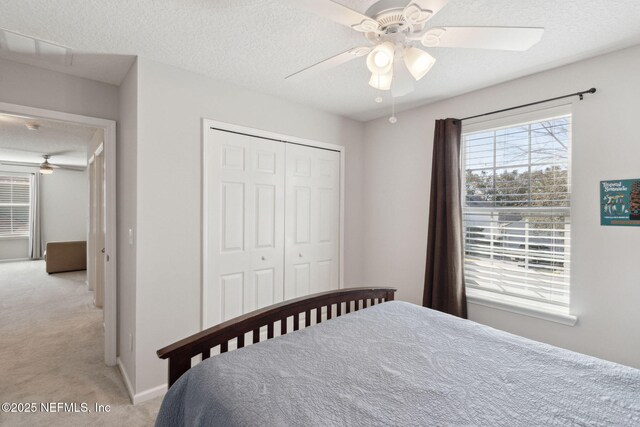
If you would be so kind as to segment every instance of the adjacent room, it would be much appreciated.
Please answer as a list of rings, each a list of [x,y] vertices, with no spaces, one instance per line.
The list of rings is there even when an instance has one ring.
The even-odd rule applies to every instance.
[[[0,114],[0,278],[0,297],[3,306],[1,323],[5,345],[1,360],[5,369],[5,381],[15,387],[14,392],[21,393],[37,372],[42,399],[58,388],[80,369],[87,377],[80,376],[80,383],[90,383],[97,371],[117,378],[118,372],[104,364],[105,343],[104,300],[104,265],[103,261],[105,200],[103,196],[103,129],[15,114]]]
[[[103,2],[8,0],[0,5],[0,366],[0,425],[308,426],[467,425],[490,426],[640,426],[640,283],[637,266],[640,244],[640,142],[635,126],[640,96],[640,3],[635,0],[600,2],[593,0],[339,0]]]

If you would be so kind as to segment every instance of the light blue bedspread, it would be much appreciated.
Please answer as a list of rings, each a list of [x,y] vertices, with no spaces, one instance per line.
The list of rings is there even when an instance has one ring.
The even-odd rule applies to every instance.
[[[157,419],[157,426],[507,426],[640,426],[640,370],[627,367],[536,342],[411,304],[394,301],[343,316],[300,331],[213,357],[197,365],[180,378],[167,393]]]

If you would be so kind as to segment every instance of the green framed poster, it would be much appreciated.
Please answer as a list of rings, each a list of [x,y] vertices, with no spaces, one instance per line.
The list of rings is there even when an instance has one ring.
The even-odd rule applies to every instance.
[[[600,203],[601,225],[606,226],[640,226],[640,178],[636,179],[600,181]]]

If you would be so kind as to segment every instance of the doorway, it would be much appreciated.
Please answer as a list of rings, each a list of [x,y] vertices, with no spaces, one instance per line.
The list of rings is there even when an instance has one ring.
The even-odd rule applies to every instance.
[[[106,186],[104,168],[104,141],[101,141],[97,149],[91,156],[89,160],[89,216],[90,220],[87,261],[87,271],[89,288],[94,291],[94,303],[96,307],[103,308],[104,304],[105,284],[105,274],[106,264],[105,260],[106,222]]]
[[[100,167],[94,166],[93,172],[97,174],[96,169],[100,170],[98,177],[100,181],[95,196],[101,212],[101,222],[96,226],[102,233],[102,240],[96,239],[94,246],[100,252],[99,262],[95,262],[96,277],[93,287],[102,282],[102,302],[104,321],[104,360],[106,365],[115,367],[117,360],[117,308],[116,267],[117,263],[116,252],[116,121],[73,114],[56,111],[0,102],[0,112],[10,115],[56,121],[101,129],[103,133],[102,149],[94,159],[94,163],[97,165],[95,158],[99,157]]]

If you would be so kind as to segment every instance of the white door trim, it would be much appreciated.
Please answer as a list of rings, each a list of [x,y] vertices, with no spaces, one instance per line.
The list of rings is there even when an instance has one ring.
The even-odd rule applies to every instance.
[[[87,245],[87,284],[89,291],[93,292],[95,287],[95,242],[93,234],[94,218],[94,205],[93,207],[95,194],[94,193],[95,189],[94,178],[93,179],[95,164],[95,155],[91,155],[88,161],[87,173],[88,175],[89,217]]]
[[[212,128],[270,140],[296,144],[335,151],[340,153],[340,206],[339,231],[340,235],[339,252],[339,288],[344,288],[344,200],[345,178],[345,147],[340,145],[328,143],[291,136],[235,124],[227,123],[209,119],[202,119],[202,144],[201,151],[202,165],[201,184],[202,192],[201,196],[202,210],[201,223],[202,231],[201,238],[202,256],[201,260],[202,272],[201,295],[201,328],[205,327],[207,315],[206,311],[207,291],[206,286],[208,275],[206,264],[208,250],[206,242],[207,230],[206,220],[207,216],[205,200],[208,188],[205,174],[206,170],[204,148],[207,138],[208,130]]]
[[[108,260],[105,271],[105,290],[104,313],[105,335],[104,355],[105,363],[109,366],[115,366],[117,361],[117,267],[116,198],[116,122],[111,120],[44,109],[15,104],[0,102],[0,113],[15,114],[73,123],[100,128],[104,130],[104,139],[107,211],[106,213],[107,231],[105,245],[105,251]]]

